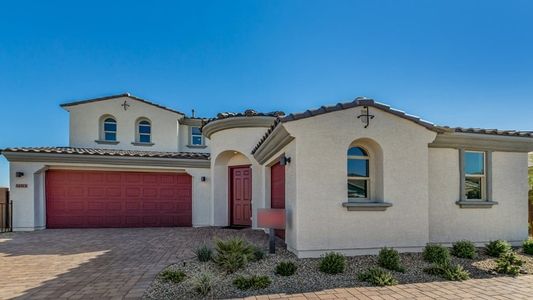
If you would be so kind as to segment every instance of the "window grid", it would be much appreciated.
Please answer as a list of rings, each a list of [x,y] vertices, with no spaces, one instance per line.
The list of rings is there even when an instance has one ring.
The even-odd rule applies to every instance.
[[[198,146],[202,146],[203,144],[203,137],[201,131],[199,127],[191,127],[191,134],[190,141],[191,145]]]
[[[487,165],[486,160],[486,153],[482,151],[470,151],[466,150],[464,153],[465,157],[464,170],[463,170],[465,178],[465,196],[464,194],[465,199],[474,201],[479,200],[486,200],[487,198],[486,169]],[[467,173],[466,169],[467,167],[466,157],[468,153],[476,153],[482,155],[482,173],[480,174],[471,173]],[[470,189],[468,185],[469,181],[471,184],[477,184],[474,182],[479,182],[479,193]],[[480,196],[475,197],[476,193]]]
[[[348,155],[348,165],[351,160],[362,160],[366,161],[365,168],[365,174],[368,176],[350,176],[348,170],[348,186],[350,185],[350,181],[356,181],[360,181],[364,182],[364,191],[365,197],[353,197],[348,189],[348,199],[352,201],[357,201],[366,200],[370,199],[370,172],[369,168],[370,164],[370,160],[368,155]],[[367,154],[367,151],[360,147],[351,147],[348,151],[349,153],[352,148],[359,148],[362,154]]]
[[[104,120],[103,129],[103,137],[105,141],[116,141],[117,126],[116,122],[117,121],[112,118],[107,118]]]
[[[138,142],[145,143],[150,143],[151,141],[151,123],[148,121],[144,120],[139,122],[138,127]]]

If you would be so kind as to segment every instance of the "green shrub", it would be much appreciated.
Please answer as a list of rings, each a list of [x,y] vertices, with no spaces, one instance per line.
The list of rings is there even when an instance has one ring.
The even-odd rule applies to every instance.
[[[533,255],[533,239],[530,239],[523,242],[523,252],[530,255]]]
[[[387,286],[396,285],[398,282],[391,273],[380,268],[371,268],[366,271],[358,274],[358,279],[369,283],[373,285],[382,286]]]
[[[499,273],[503,274],[507,274],[515,276],[519,274],[520,270],[520,268],[523,264],[524,262],[518,258],[516,254],[511,251],[510,251],[503,253],[496,261],[497,265],[496,270]]]
[[[193,287],[196,292],[202,296],[206,296],[211,292],[213,285],[213,277],[210,273],[204,272],[202,272],[195,277],[193,281]]]
[[[260,247],[256,246],[253,246],[253,259],[254,261],[258,261],[264,259],[266,255],[264,250]]]
[[[326,255],[322,257],[320,261],[319,270],[325,273],[330,274],[336,274],[343,273],[345,269],[346,263],[346,258],[343,254],[332,252],[331,252],[324,254]]]
[[[406,270],[401,266],[401,262],[400,257],[398,251],[395,250],[391,248],[384,247],[380,251],[378,255],[378,262],[379,266],[380,266],[387,269],[400,272],[404,272]]]
[[[425,260],[432,263],[443,265],[448,264],[450,260],[450,257],[449,250],[443,246],[435,244],[427,244],[423,251],[423,256],[424,260]]]
[[[208,245],[204,245],[196,249],[195,253],[197,257],[200,262],[206,262],[211,260],[212,256],[212,249],[207,246]]]
[[[453,244],[451,252],[454,256],[461,258],[465,258],[472,259],[476,257],[477,253],[475,245],[472,242],[465,240],[461,241],[458,241],[454,243]]]
[[[281,262],[276,266],[275,271],[275,273],[282,276],[290,276],[296,273],[297,267],[295,264],[295,263],[288,261],[283,261],[285,262]]]
[[[253,275],[249,277],[247,277],[240,275],[233,282],[236,287],[241,290],[256,289],[262,289],[268,287],[271,283],[271,279],[267,276],[263,276]]]
[[[495,241],[491,241],[487,244],[485,245],[487,254],[494,257],[499,257],[503,254],[508,252],[511,251],[511,246],[508,242],[501,240],[497,240]]]
[[[227,272],[232,273],[243,267],[250,261],[254,259],[254,251],[253,247],[248,243],[242,239],[238,238],[234,238],[227,240],[216,240],[216,251],[217,253],[213,260],[217,263],[217,265]]]
[[[185,273],[179,270],[165,270],[159,274],[165,281],[170,281],[174,283],[179,283],[185,279],[186,275]]]
[[[464,269],[461,265],[451,265],[449,262],[444,264],[434,264],[429,267],[424,269],[424,273],[425,272],[431,275],[439,276],[451,281],[461,281],[469,279],[470,275],[468,271]]]

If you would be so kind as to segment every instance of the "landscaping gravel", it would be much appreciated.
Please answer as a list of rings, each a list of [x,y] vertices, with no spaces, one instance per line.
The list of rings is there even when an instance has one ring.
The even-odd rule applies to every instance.
[[[348,257],[345,273],[334,275],[324,274],[318,270],[319,259],[298,259],[290,252],[278,246],[276,255],[268,255],[262,260],[255,262],[250,262],[244,269],[232,274],[227,274],[219,269],[213,262],[200,262],[196,259],[191,259],[169,266],[167,269],[184,271],[188,277],[180,283],[176,284],[166,281],[159,277],[155,280],[144,295],[144,299],[174,299],[237,298],[255,295],[310,292],[319,290],[346,287],[369,286],[368,284],[357,280],[357,274],[371,267],[377,266],[377,256],[366,256]],[[415,283],[437,281],[445,281],[441,277],[426,274],[423,269],[431,265],[423,260],[421,253],[402,253],[401,257],[402,265],[407,269],[405,273],[390,271],[400,283]],[[452,257],[452,263],[460,264],[469,271],[471,278],[489,278],[503,275],[492,272],[495,266],[495,258],[485,255],[482,249],[478,249],[479,256],[474,260]],[[268,275],[272,281],[271,285],[266,289],[241,291],[233,285],[233,280],[240,275]],[[206,297],[199,296],[194,289],[195,276],[206,272],[211,274],[213,279],[212,292]],[[280,261],[294,261],[298,267],[295,275],[286,277],[277,275],[273,272],[276,266]],[[533,275],[533,256],[525,255],[518,252],[519,258],[525,261],[524,270]],[[266,240],[263,240],[260,245],[267,252]]]

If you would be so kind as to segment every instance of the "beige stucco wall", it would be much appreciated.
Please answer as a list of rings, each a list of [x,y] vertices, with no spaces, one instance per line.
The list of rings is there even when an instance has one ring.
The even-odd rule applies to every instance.
[[[67,108],[70,112],[70,146],[75,147],[85,147],[115,149],[123,149],[153,151],[178,151],[178,119],[182,117],[181,115],[153,106],[137,100],[126,97],[112,99],[73,106]],[[110,115],[114,116],[117,122],[117,140],[120,144],[99,144],[94,141],[100,139],[100,120],[103,115]],[[152,138],[153,146],[138,146],[131,143],[135,142],[136,134],[136,122],[140,117],[148,118],[152,124]],[[130,106],[125,111],[121,105],[126,100]]]
[[[492,157],[492,164],[493,178],[492,189],[493,193],[492,200],[499,204],[485,209],[461,208],[454,203],[459,199],[460,190],[459,155],[458,149],[445,149],[431,148],[429,158],[430,182],[429,181],[430,195],[429,199],[430,203],[430,225],[429,229],[431,242],[448,243],[463,239],[479,243],[484,243],[491,240],[502,239],[517,243],[527,238],[528,231],[527,226],[527,153],[493,152]]]
[[[179,127],[178,139],[179,149],[178,151],[183,152],[196,152],[209,153],[210,151],[210,140],[204,136],[204,141],[205,147],[200,147],[190,146],[190,125],[180,124]]]
[[[263,168],[253,157],[250,153],[261,137],[266,132],[266,127],[249,127],[245,128],[235,128],[227,129],[213,133],[210,140],[211,154],[211,173],[210,180],[212,185],[211,206],[213,209],[211,215],[211,223],[216,226],[225,226],[229,225],[228,184],[228,164],[235,165],[250,164],[252,171],[252,227],[256,228],[256,209],[265,207],[264,195]]]
[[[115,167],[107,165],[73,164],[63,163],[13,162],[10,165],[10,197],[13,202],[13,222],[15,231],[26,231],[46,228],[45,181],[44,171],[48,168],[83,169],[115,171],[134,171],[157,172],[184,172],[189,174],[193,177],[192,186],[192,220],[193,226],[206,226],[211,225],[209,216],[211,209],[210,202],[211,186],[209,181],[201,182],[201,176],[209,177],[211,171],[207,168],[185,168],[181,169],[171,168],[156,168],[144,166],[133,166]],[[16,172],[24,172],[24,177],[18,179],[15,175]],[[23,184],[27,184],[28,188],[15,188],[18,183]]]
[[[295,148],[296,200],[297,210],[293,219],[297,234],[296,240],[291,249],[301,257],[318,256],[327,251],[341,251],[350,255],[357,254],[374,253],[384,246],[395,247],[402,251],[419,249],[429,241],[428,198],[428,143],[434,140],[436,134],[414,123],[371,107],[369,112],[375,116],[367,129],[363,128],[363,123],[357,117],[360,113],[361,108],[352,108],[301,120],[283,123],[287,130],[295,139]],[[382,148],[383,190],[383,198],[372,200],[390,202],[393,206],[384,211],[348,211],[341,204],[347,201],[347,151],[352,141],[365,138],[375,141]]]

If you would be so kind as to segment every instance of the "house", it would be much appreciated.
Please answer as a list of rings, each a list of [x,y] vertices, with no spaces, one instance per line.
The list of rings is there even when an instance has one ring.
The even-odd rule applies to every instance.
[[[376,253],[382,246],[394,247],[401,251],[419,251],[427,243],[449,243],[465,239],[480,243],[496,239],[505,239],[516,244],[528,237],[528,152],[533,150],[533,132],[454,128],[438,126],[362,96],[354,101],[288,115],[279,112],[263,113],[248,110],[243,113],[222,113],[211,119],[196,118],[128,94],[71,102],[60,106],[70,113],[70,143],[68,147],[22,148],[6,148],[1,153],[10,161],[10,179],[15,231],[49,228],[179,226],[249,226],[257,229],[257,208],[286,208],[286,229],[278,235],[285,239],[288,249],[301,257],[314,257],[329,251],[341,251],[349,255]]]

